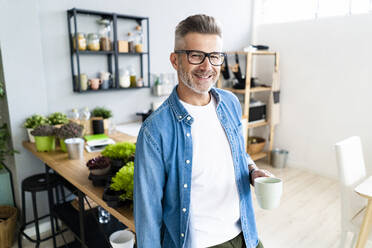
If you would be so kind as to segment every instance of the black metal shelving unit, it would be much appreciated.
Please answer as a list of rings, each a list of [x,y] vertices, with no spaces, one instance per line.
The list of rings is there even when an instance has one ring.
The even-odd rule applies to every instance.
[[[106,91],[121,90],[148,88],[150,87],[150,55],[149,32],[149,18],[147,17],[134,16],[121,14],[89,10],[85,10],[73,8],[67,11],[68,31],[69,31],[70,49],[72,80],[73,91],[77,93],[102,92]],[[96,16],[111,20],[113,24],[113,41],[112,43],[113,51],[80,51],[77,44],[74,50],[73,41],[73,37],[77,37],[78,30],[77,25],[79,15],[87,15]],[[108,89],[90,90],[82,91],[80,85],[80,76],[81,72],[80,61],[80,56],[89,56],[92,55],[101,55],[107,57],[107,71],[114,75],[113,86]],[[117,24],[119,19],[136,21],[138,25],[142,26],[146,25],[146,32],[144,40],[146,44],[147,51],[139,53],[135,52],[119,53],[118,49]],[[126,56],[138,57],[140,61],[140,75],[144,80],[144,87],[137,87],[121,88],[119,84],[119,57]],[[147,78],[145,82],[144,75],[147,74]],[[147,67],[146,72],[144,68],[145,63]],[[76,72],[75,69],[75,63],[76,65]]]

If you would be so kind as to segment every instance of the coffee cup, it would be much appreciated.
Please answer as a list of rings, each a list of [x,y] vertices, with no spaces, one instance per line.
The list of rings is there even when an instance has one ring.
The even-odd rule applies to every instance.
[[[280,199],[282,194],[283,183],[281,179],[280,178],[270,177],[259,177],[255,179],[254,184],[255,192],[257,201],[259,206],[263,209],[270,210],[278,207],[280,203]]]
[[[110,85],[110,80],[102,80],[101,89],[109,89]]]
[[[131,231],[127,230],[120,230],[122,231],[117,231],[111,234],[109,238],[110,243],[113,248],[133,248],[134,244],[134,235]]]
[[[88,80],[89,84],[89,86],[90,86],[92,90],[98,90],[100,85],[101,83],[102,85],[102,80],[98,78],[93,78]]]

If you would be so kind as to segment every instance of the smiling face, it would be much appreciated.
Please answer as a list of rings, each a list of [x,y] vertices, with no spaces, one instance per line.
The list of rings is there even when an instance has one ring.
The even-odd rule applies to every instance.
[[[179,84],[178,91],[187,95],[191,95],[194,97],[199,97],[207,95],[212,86],[216,83],[220,73],[220,66],[213,66],[206,57],[202,64],[197,65],[189,64],[186,53],[177,54],[173,53],[171,55],[171,60],[173,67],[177,70],[178,74]],[[183,39],[183,42],[180,42],[180,46],[175,49],[178,50],[199,50],[207,53],[214,52],[222,52],[222,40],[220,36],[213,34],[204,34],[192,32],[187,34]]]

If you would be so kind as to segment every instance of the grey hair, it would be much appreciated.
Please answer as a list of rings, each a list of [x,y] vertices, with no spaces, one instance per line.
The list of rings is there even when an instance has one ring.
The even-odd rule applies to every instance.
[[[180,46],[183,39],[187,34],[192,32],[204,34],[213,34],[217,35],[222,38],[221,24],[213,17],[202,14],[200,14],[196,15],[190,16],[183,20],[176,26],[175,35],[175,47],[177,50]]]

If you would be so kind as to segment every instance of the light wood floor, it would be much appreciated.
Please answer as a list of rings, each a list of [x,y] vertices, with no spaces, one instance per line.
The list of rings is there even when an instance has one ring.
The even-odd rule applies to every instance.
[[[283,179],[283,194],[280,207],[274,210],[263,210],[259,208],[253,194],[253,198],[258,231],[261,240],[266,248],[328,248],[339,247],[340,233],[340,195],[338,181],[323,177],[303,170],[291,168],[276,169],[262,162],[257,165],[272,172],[278,177]],[[44,242],[41,247],[52,247],[51,242]],[[35,247],[24,242],[26,248]],[[13,248],[18,247],[14,244]]]
[[[340,194],[338,181],[317,175],[303,170],[292,168],[276,169],[262,162],[257,165],[272,172],[278,177],[283,179],[283,193],[280,208],[273,210],[264,210],[259,208],[253,193],[253,198],[256,216],[257,226],[260,238],[266,248],[328,248],[339,247],[340,243],[340,234],[341,230],[340,223]],[[351,233],[347,238],[348,242],[351,242]],[[365,247],[371,247],[370,245]]]

